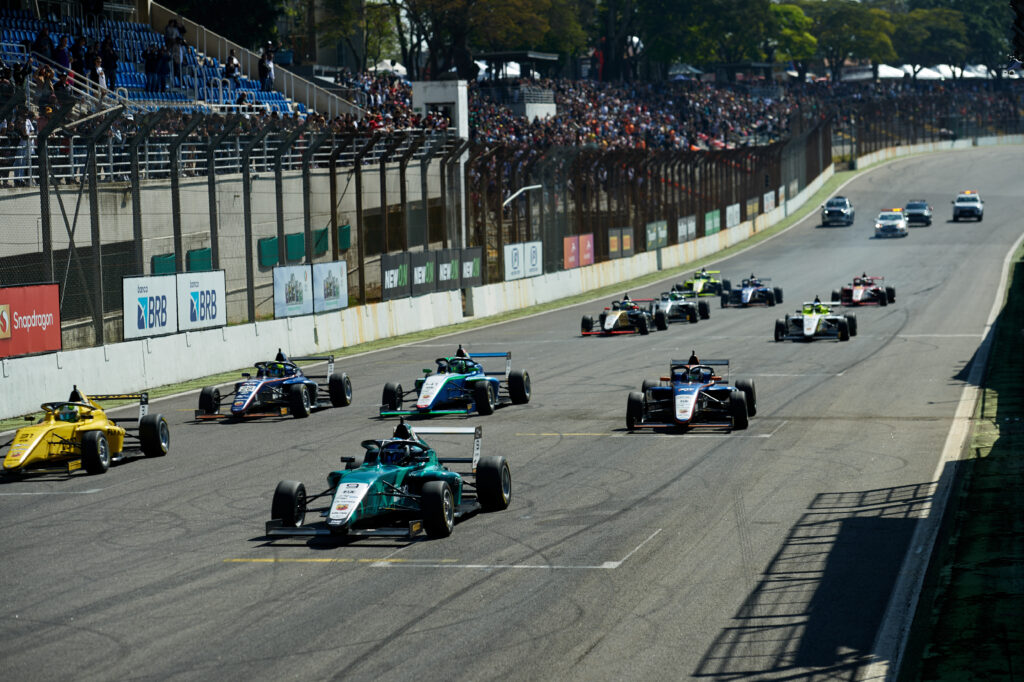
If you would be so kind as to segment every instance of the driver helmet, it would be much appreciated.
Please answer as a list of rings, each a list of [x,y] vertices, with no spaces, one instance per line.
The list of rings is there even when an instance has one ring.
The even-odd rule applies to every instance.
[[[391,441],[383,444],[379,457],[380,463],[386,465],[399,465],[405,459],[408,454],[408,445],[404,443]]]
[[[70,422],[77,421],[78,415],[78,409],[71,405],[63,405],[57,413],[57,419],[61,421]]]
[[[275,362],[268,365],[267,370],[268,376],[275,378],[279,378],[285,376],[285,367],[283,363],[279,362]]]

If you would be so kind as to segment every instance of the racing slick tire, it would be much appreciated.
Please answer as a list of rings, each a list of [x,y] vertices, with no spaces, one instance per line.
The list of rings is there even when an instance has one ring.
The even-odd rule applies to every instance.
[[[167,455],[170,439],[169,428],[165,418],[160,414],[147,414],[139,421],[139,438],[143,454],[147,457],[155,457]]]
[[[746,395],[741,391],[733,391],[729,397],[729,409],[733,424],[733,429],[738,430],[743,430],[748,428],[749,422],[749,408],[747,402]]]
[[[895,288],[887,286],[885,289],[885,298],[887,299],[887,303],[895,303]]]
[[[288,394],[289,406],[291,412],[295,418],[303,418],[308,417],[311,411],[312,407],[308,389],[304,384],[292,384],[289,388]]]
[[[831,299],[829,300],[833,302],[837,302],[841,301],[841,296],[839,291],[837,290],[832,290],[831,295]]]
[[[773,307],[776,305],[776,301],[775,296],[773,291],[767,291],[765,298],[766,302],[769,307]]]
[[[698,311],[691,306],[687,308],[687,323],[698,323],[700,318]]]
[[[331,403],[334,407],[342,407],[350,405],[352,400],[352,387],[350,379],[346,372],[331,374],[329,378],[329,395]]]
[[[774,334],[774,339],[776,342],[780,342],[784,340],[786,336],[787,332],[787,327],[786,322],[782,319],[778,319],[775,321]]]
[[[727,279],[722,279],[720,286],[720,292],[730,292],[732,288],[731,281]]]
[[[644,394],[639,392],[629,392],[627,400],[626,425],[627,430],[632,431],[636,428],[636,426],[642,423],[644,415]]]
[[[783,289],[780,287],[774,287],[773,291],[775,298],[777,304],[783,304]]]
[[[850,332],[849,323],[845,317],[839,320],[837,325],[838,327],[838,340],[841,342],[850,341]]]
[[[476,476],[476,484],[478,500],[483,510],[489,512],[507,509],[511,500],[511,489],[512,485],[509,465],[504,456],[481,457],[477,465]]]
[[[880,295],[876,296],[877,301],[879,306],[883,307],[888,305],[888,298],[887,294],[883,293]]]
[[[102,474],[108,471],[111,463],[110,447],[105,434],[100,431],[88,431],[83,435],[81,445],[81,455],[82,465],[89,474]]]
[[[589,332],[593,330],[593,317],[588,315],[582,316],[581,325],[581,333],[585,333]]]
[[[660,386],[661,384],[660,380],[648,379],[644,379],[641,387],[641,391],[646,395],[647,391],[654,387]]]
[[[857,319],[855,314],[851,313],[846,315],[848,323],[850,335],[852,337],[857,336],[858,328]]]
[[[450,535],[454,526],[454,498],[450,488],[445,481],[427,481],[423,486],[421,496],[421,510],[423,514],[423,525],[427,535],[432,538],[442,538]]]
[[[736,388],[743,392],[746,397],[747,405],[748,417],[752,417],[756,415],[756,387],[753,379],[740,379],[736,381]]]
[[[722,294],[720,298],[720,308],[727,308],[729,303],[729,298],[730,298],[728,294]]]
[[[384,385],[381,402],[382,410],[391,411],[396,411],[401,410],[403,401],[403,393],[401,385],[389,382]]]
[[[199,398],[199,410],[206,414],[215,414],[219,409],[221,397],[219,390],[215,387],[211,386],[207,386],[201,390]]]
[[[657,310],[654,315],[654,319],[656,330],[663,331],[668,329],[668,321],[666,313],[662,310]]]
[[[640,335],[648,335],[650,332],[650,328],[648,319],[646,315],[641,315],[637,327],[638,331]]]
[[[710,318],[710,306],[708,301],[698,301],[698,311],[700,319],[706,320]]]
[[[272,501],[271,518],[282,522],[285,527],[299,527],[303,525],[305,516],[307,499],[304,484],[297,481],[282,480],[278,484],[274,492]]]
[[[521,369],[511,371],[508,381],[509,393],[513,404],[525,404],[529,402],[531,395],[531,383],[528,371]]]
[[[479,414],[486,416],[493,414],[495,406],[494,392],[489,381],[478,381],[473,384],[472,395],[476,409]]]

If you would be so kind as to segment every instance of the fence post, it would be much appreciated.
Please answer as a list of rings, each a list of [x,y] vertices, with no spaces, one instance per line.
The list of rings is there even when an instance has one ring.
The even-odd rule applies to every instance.
[[[386,165],[389,160],[391,155],[405,139],[404,133],[392,133],[393,137],[386,145],[384,150],[379,159],[380,203],[384,241],[384,245],[383,252],[387,254],[390,250],[390,244],[388,224],[388,206],[386,172]]]
[[[216,195],[216,151],[220,144],[233,132],[242,119],[241,114],[232,114],[225,119],[223,127],[217,134],[211,136],[207,148],[207,173],[211,251],[212,268],[216,270],[220,269],[219,252],[219,228]]]
[[[340,251],[338,239],[338,205],[339,199],[337,193],[337,162],[341,153],[352,146],[355,136],[350,134],[342,138],[340,145],[336,136],[332,138],[332,149],[329,159],[329,188],[331,209],[330,213],[332,260],[337,261],[340,256]]]
[[[449,249],[449,234],[450,228],[448,220],[448,177],[453,159],[460,157],[469,147],[470,143],[468,139],[457,140],[457,142],[448,153],[443,156],[440,166],[440,180],[441,210],[442,218],[444,223],[443,227],[442,248]],[[464,246],[459,238],[455,238],[454,242],[460,246]],[[454,228],[458,226],[459,220],[454,220]],[[458,234],[457,228],[454,232]]]
[[[155,127],[166,118],[170,110],[164,109],[159,109],[154,112],[143,117],[139,123],[135,133],[128,141],[132,203],[133,239],[135,243],[136,272],[141,275],[145,273],[144,248],[144,239],[141,206],[141,177],[139,156],[142,143],[147,140]]]
[[[181,145],[204,119],[203,114],[193,113],[178,134],[171,139],[168,148],[170,171],[171,203],[172,222],[176,272],[185,272],[185,267],[181,223],[180,189],[179,182],[180,168],[179,153]]]
[[[266,135],[271,131],[268,127],[256,131],[243,148],[241,156],[243,189],[242,196],[245,245],[247,313],[249,322],[255,322],[256,317],[255,308],[255,267],[253,253],[253,233],[251,203],[251,176],[250,159],[255,147],[261,143]]]
[[[371,137],[355,156],[353,161],[354,165],[356,185],[356,211],[357,233],[357,249],[359,281],[359,301],[361,305],[366,303],[366,295],[365,272],[366,267],[365,256],[365,235],[362,199],[363,195],[362,186],[362,158],[375,147],[382,135],[379,131],[374,133]]]
[[[406,177],[408,162],[418,149],[426,140],[426,135],[421,133],[418,137],[414,138],[407,149],[402,153],[399,159],[400,187],[400,203],[403,221],[403,236],[402,251],[408,251],[410,246],[410,230],[408,210],[408,194],[406,184]],[[425,225],[424,246],[424,250],[426,250],[429,236]]]
[[[54,281],[54,275],[52,237],[52,219],[50,209],[49,184],[50,169],[48,145],[49,136],[66,118],[71,112],[75,105],[75,101],[66,101],[61,108],[54,113],[46,125],[37,135],[37,141],[39,165],[38,185],[40,192],[41,246],[43,251],[46,255],[44,259],[45,271],[42,275],[42,280],[47,282]],[[0,106],[0,120],[6,119],[17,103],[17,97],[13,97]]]
[[[427,175],[429,168],[429,163],[438,151],[438,147],[443,147],[447,139],[444,135],[435,133],[430,136],[431,143],[427,147],[420,159],[420,196],[423,208],[424,222],[424,250],[426,250],[429,244],[430,227],[428,190]]]
[[[325,131],[312,134],[308,145],[302,154],[302,166],[303,210],[305,253],[306,264],[313,264],[312,224],[311,211],[311,169],[313,156],[329,136]],[[335,212],[332,208],[332,222],[336,222],[334,218]]]
[[[279,264],[284,265],[287,261],[287,251],[284,218],[283,173],[282,165],[283,155],[307,129],[308,119],[303,124],[288,132],[283,139],[271,153],[273,159],[275,179],[275,189],[278,247],[279,251],[278,256]]]
[[[101,237],[101,230],[98,201],[96,150],[96,143],[100,137],[106,133],[114,122],[122,115],[123,107],[119,107],[107,113],[86,139],[88,146],[87,170],[92,240],[92,252],[95,260],[94,305],[94,340],[97,345],[104,345],[104,297]]]

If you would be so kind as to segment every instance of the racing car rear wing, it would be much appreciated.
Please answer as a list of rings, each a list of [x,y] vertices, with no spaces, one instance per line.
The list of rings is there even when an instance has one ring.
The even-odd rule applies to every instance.
[[[696,364],[711,366],[722,366],[729,367],[730,361],[726,359],[713,359],[711,360],[701,360]],[[678,359],[670,359],[670,367],[673,369],[688,366],[693,364],[687,361]]]
[[[512,365],[511,358],[511,351],[505,352],[481,353],[469,353],[468,355],[470,359],[484,358],[498,358],[502,357],[506,359],[505,371],[485,371],[485,375],[502,375],[507,377],[511,372]]]
[[[327,378],[334,373],[334,361],[335,359],[333,355],[329,355],[325,356],[312,356],[290,357],[287,360],[293,363],[311,361],[323,362],[324,360],[327,364],[326,371],[322,377]],[[310,374],[303,369],[303,373],[308,377],[315,378],[322,376],[319,374]]]
[[[96,402],[116,400],[139,400],[139,412],[138,421],[148,414],[148,392],[142,392],[140,393],[108,394],[85,395],[90,399]],[[133,421],[129,418],[120,418],[121,421]],[[74,391],[78,391],[77,386],[74,386]]]
[[[454,463],[471,464],[474,472],[481,455],[482,443],[482,426],[468,427],[441,427],[426,426],[422,427],[414,427],[413,430],[416,435],[427,434],[468,435],[473,435],[473,453],[471,458],[461,457],[439,457],[438,461],[443,464],[448,463]]]

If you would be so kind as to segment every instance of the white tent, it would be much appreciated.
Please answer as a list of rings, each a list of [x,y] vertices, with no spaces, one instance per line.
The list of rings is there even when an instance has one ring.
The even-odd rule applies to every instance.
[[[919,80],[943,80],[943,75],[933,69],[926,67],[922,67],[915,77]],[[914,70],[914,66],[907,64],[903,64],[903,71],[913,76]]]
[[[878,67],[878,77],[881,79],[893,79],[902,78],[905,76],[905,72],[901,69],[885,64],[880,64]]]
[[[403,77],[407,75],[407,70],[405,66],[394,60],[383,60],[370,67],[369,71],[374,72],[390,72]]]

